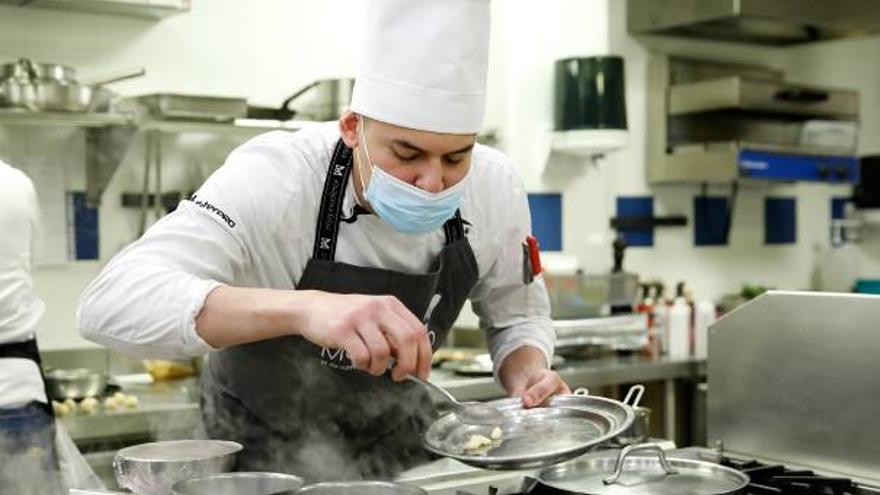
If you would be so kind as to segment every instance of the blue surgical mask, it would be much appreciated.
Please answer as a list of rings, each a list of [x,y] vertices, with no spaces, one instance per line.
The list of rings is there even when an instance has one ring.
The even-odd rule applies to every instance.
[[[358,128],[364,152],[364,157],[372,172],[369,184],[364,188],[363,170],[360,174],[362,187],[366,199],[380,218],[391,225],[395,230],[407,234],[423,234],[437,229],[453,216],[461,204],[466,180],[470,173],[453,186],[438,193],[428,192],[403,181],[386,172],[372,162],[369,156],[364,130],[363,118],[361,117]]]

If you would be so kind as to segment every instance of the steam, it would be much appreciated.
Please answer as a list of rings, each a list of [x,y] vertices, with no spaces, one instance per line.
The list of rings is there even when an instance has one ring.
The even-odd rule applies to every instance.
[[[27,495],[61,495],[64,491],[57,467],[54,440],[54,432],[52,428],[38,428],[35,423],[23,413],[21,417],[11,419],[0,416],[0,493]]]
[[[369,378],[357,371],[339,372],[347,375],[340,379],[313,355],[299,352],[281,352],[266,359],[277,360],[278,378],[271,383],[252,385],[267,393],[236,399],[222,397],[224,392],[203,394],[202,413],[208,435],[213,438],[237,441],[246,446],[239,455],[238,470],[282,472],[302,477],[308,482],[361,480],[366,479],[391,479],[404,470],[431,459],[421,445],[421,434],[436,416],[426,391],[413,384],[391,384],[389,377]],[[217,373],[206,365],[204,374]],[[265,402],[256,407],[247,400]],[[382,381],[384,385],[376,386],[376,381]],[[286,437],[283,433],[296,433]]]

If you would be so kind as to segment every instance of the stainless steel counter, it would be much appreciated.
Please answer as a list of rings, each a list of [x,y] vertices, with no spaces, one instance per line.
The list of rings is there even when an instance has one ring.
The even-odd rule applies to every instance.
[[[93,443],[103,440],[122,440],[126,437],[149,437],[155,439],[179,438],[183,435],[191,435],[200,426],[197,395],[197,385],[194,378],[180,381],[148,385],[125,385],[124,391],[138,396],[141,402],[137,409],[106,413],[100,412],[90,415],[78,414],[64,417],[62,421],[77,444]],[[652,359],[636,356],[583,361],[570,361],[558,371],[572,387],[595,387],[633,383],[668,382],[680,379],[693,380],[706,376],[706,361],[686,359],[678,360],[667,358]],[[432,379],[449,390],[460,400],[484,400],[503,397],[504,392],[492,377],[463,377],[446,370],[433,370]]]
[[[122,386],[124,392],[138,397],[139,403],[136,408],[108,412],[102,407],[94,414],[77,413],[64,416],[61,420],[71,437],[80,445],[112,441],[124,442],[128,440],[142,441],[146,439],[167,439],[191,437],[200,423],[200,415],[198,403],[198,384],[195,378],[167,382],[136,384],[127,383]]]
[[[572,388],[583,387],[595,387],[636,383],[658,382],[679,379],[696,379],[706,376],[706,364],[704,360],[686,359],[675,359],[664,357],[653,359],[640,356],[632,356],[580,361],[570,360],[557,370]],[[434,370],[431,378],[449,390],[460,400],[482,400],[503,397],[505,392],[491,377],[463,377],[444,370]]]

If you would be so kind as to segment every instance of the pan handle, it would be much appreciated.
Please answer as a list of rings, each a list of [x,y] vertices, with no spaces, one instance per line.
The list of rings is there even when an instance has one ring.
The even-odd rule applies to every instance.
[[[580,396],[588,396],[590,391],[586,388],[582,387],[577,389],[573,392],[573,395]]]
[[[83,84],[91,86],[100,86],[111,83],[143,76],[147,73],[144,67],[136,67],[119,70],[115,72],[98,76],[97,77],[87,78],[82,81]]]
[[[641,451],[650,451],[657,454],[661,466],[667,475],[673,475],[678,473],[668,462],[664,452],[660,445],[656,444],[639,444],[628,446],[622,449],[617,458],[614,471],[611,475],[602,480],[605,485],[615,484],[623,473],[626,459],[631,453]]]
[[[623,401],[624,404],[633,407],[637,407],[640,402],[645,389],[644,385],[639,384],[631,387],[628,391]]]

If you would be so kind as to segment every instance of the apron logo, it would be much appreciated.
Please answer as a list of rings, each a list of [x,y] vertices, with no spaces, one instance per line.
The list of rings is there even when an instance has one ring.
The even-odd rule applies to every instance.
[[[345,167],[341,165],[334,165],[334,168],[333,175],[342,177]]]
[[[432,297],[430,301],[424,317],[422,322],[426,323],[429,321],[440,302],[443,296],[439,293],[435,293]],[[429,340],[432,348],[434,348],[436,340],[436,334],[434,330],[429,330],[428,335]]]
[[[326,347],[322,347],[321,354],[321,359],[326,359],[330,361],[342,361],[348,359],[344,349],[330,349]]]
[[[330,245],[331,239],[327,238],[321,238],[320,241],[320,249],[330,249]]]
[[[343,371],[352,371],[356,369],[352,363],[347,353],[344,349],[330,349],[322,346],[320,358],[320,363],[324,366]]]
[[[433,314],[434,310],[437,308],[442,298],[442,294],[437,293],[432,296],[425,314],[423,318],[423,322],[428,322]]]

